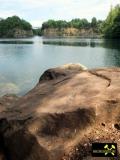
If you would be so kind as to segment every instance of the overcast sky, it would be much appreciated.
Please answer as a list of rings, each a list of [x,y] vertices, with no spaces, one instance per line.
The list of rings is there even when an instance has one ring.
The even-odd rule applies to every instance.
[[[70,20],[74,18],[86,18],[90,21],[93,16],[97,17],[97,19],[105,19],[110,9],[111,4],[112,5],[115,6],[116,4],[120,4],[120,0],[0,0],[0,17],[5,18],[9,16],[17,15],[26,20],[30,22],[35,27],[41,26],[42,22],[43,22],[49,19],[53,19],[57,20],[59,19],[66,20]]]

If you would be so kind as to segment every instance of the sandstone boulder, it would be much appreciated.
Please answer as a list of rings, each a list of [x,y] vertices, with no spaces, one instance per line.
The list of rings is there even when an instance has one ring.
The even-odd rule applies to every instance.
[[[120,68],[104,68],[88,70],[81,70],[79,67],[65,68],[65,66],[56,69],[52,69],[52,76],[49,76],[48,72],[43,74],[39,82],[34,89],[29,92],[29,93],[10,104],[6,110],[1,110],[0,115],[0,155],[3,159],[16,160],[82,160],[89,159],[97,160],[98,158],[91,157],[91,148],[92,142],[116,142],[118,145],[118,158],[120,158],[119,151],[120,153],[120,84],[119,86],[120,78]]]

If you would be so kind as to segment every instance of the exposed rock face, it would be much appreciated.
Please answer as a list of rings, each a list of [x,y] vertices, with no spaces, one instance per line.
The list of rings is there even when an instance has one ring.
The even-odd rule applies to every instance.
[[[67,36],[74,36],[79,37],[77,36],[84,37],[92,37],[90,38],[95,37],[100,37],[100,35],[97,30],[96,32],[95,30],[91,28],[92,29],[80,29],[72,28],[68,28],[56,29],[58,28],[54,29],[56,28],[52,29],[54,28],[50,28],[48,29],[44,29],[43,32],[43,36],[53,36],[51,37],[56,36],[54,37],[59,36],[64,36],[62,37]]]
[[[32,37],[33,35],[33,31],[32,30],[28,30],[27,32],[27,30],[15,29],[14,34],[14,38],[21,38]]]
[[[63,67],[49,70],[42,75],[39,82],[36,87],[27,94],[16,101],[8,105],[5,110],[1,110],[0,115],[0,160],[63,160],[98,160],[100,159],[91,157],[91,142],[116,142],[118,145],[118,157],[120,158],[119,151],[120,153],[120,84],[119,86],[120,78],[120,68],[107,68],[88,70],[80,69],[80,66],[71,64]]]
[[[15,29],[12,29],[7,32],[6,33],[4,36],[1,37],[5,38],[28,38],[33,36],[33,31],[31,30],[25,30],[17,28],[13,28]]]

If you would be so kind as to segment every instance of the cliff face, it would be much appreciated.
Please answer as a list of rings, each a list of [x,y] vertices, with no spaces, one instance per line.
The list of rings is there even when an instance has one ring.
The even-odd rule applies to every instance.
[[[78,64],[72,64],[47,70],[41,77],[36,87],[23,97],[17,99],[11,96],[3,97],[0,102],[2,108],[0,111],[0,160],[71,160],[98,160],[98,158],[91,157],[91,148],[92,142],[116,142],[118,145],[118,159],[120,159],[119,151],[120,152],[120,103],[120,68],[107,68],[88,70],[85,67]],[[7,100],[10,103],[6,103]]]
[[[31,30],[27,30],[15,29],[14,33],[13,37],[14,35],[14,38],[21,38],[32,37],[33,35],[33,31]]]
[[[34,36],[33,35],[33,31],[31,30],[24,30],[17,28],[10,30],[6,32],[6,34],[1,37],[6,38],[26,38]]]
[[[55,29],[51,28],[49,29],[44,29],[43,31],[43,35],[46,36],[52,36],[50,37],[54,36],[52,37],[57,36],[64,36],[62,37],[66,36],[70,36],[83,37],[97,37],[101,35],[97,32],[99,31],[95,31],[95,29],[90,28],[92,29],[81,29],[71,28]]]

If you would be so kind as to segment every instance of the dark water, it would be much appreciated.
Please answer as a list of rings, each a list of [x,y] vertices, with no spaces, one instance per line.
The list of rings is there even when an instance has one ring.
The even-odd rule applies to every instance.
[[[46,69],[68,63],[80,63],[90,68],[102,67],[113,66],[120,66],[120,40],[111,40],[93,39],[65,38],[47,39],[39,37],[35,37],[30,39],[0,39],[0,96],[9,93],[14,93],[18,95],[23,95],[35,86],[38,81],[40,76]]]

